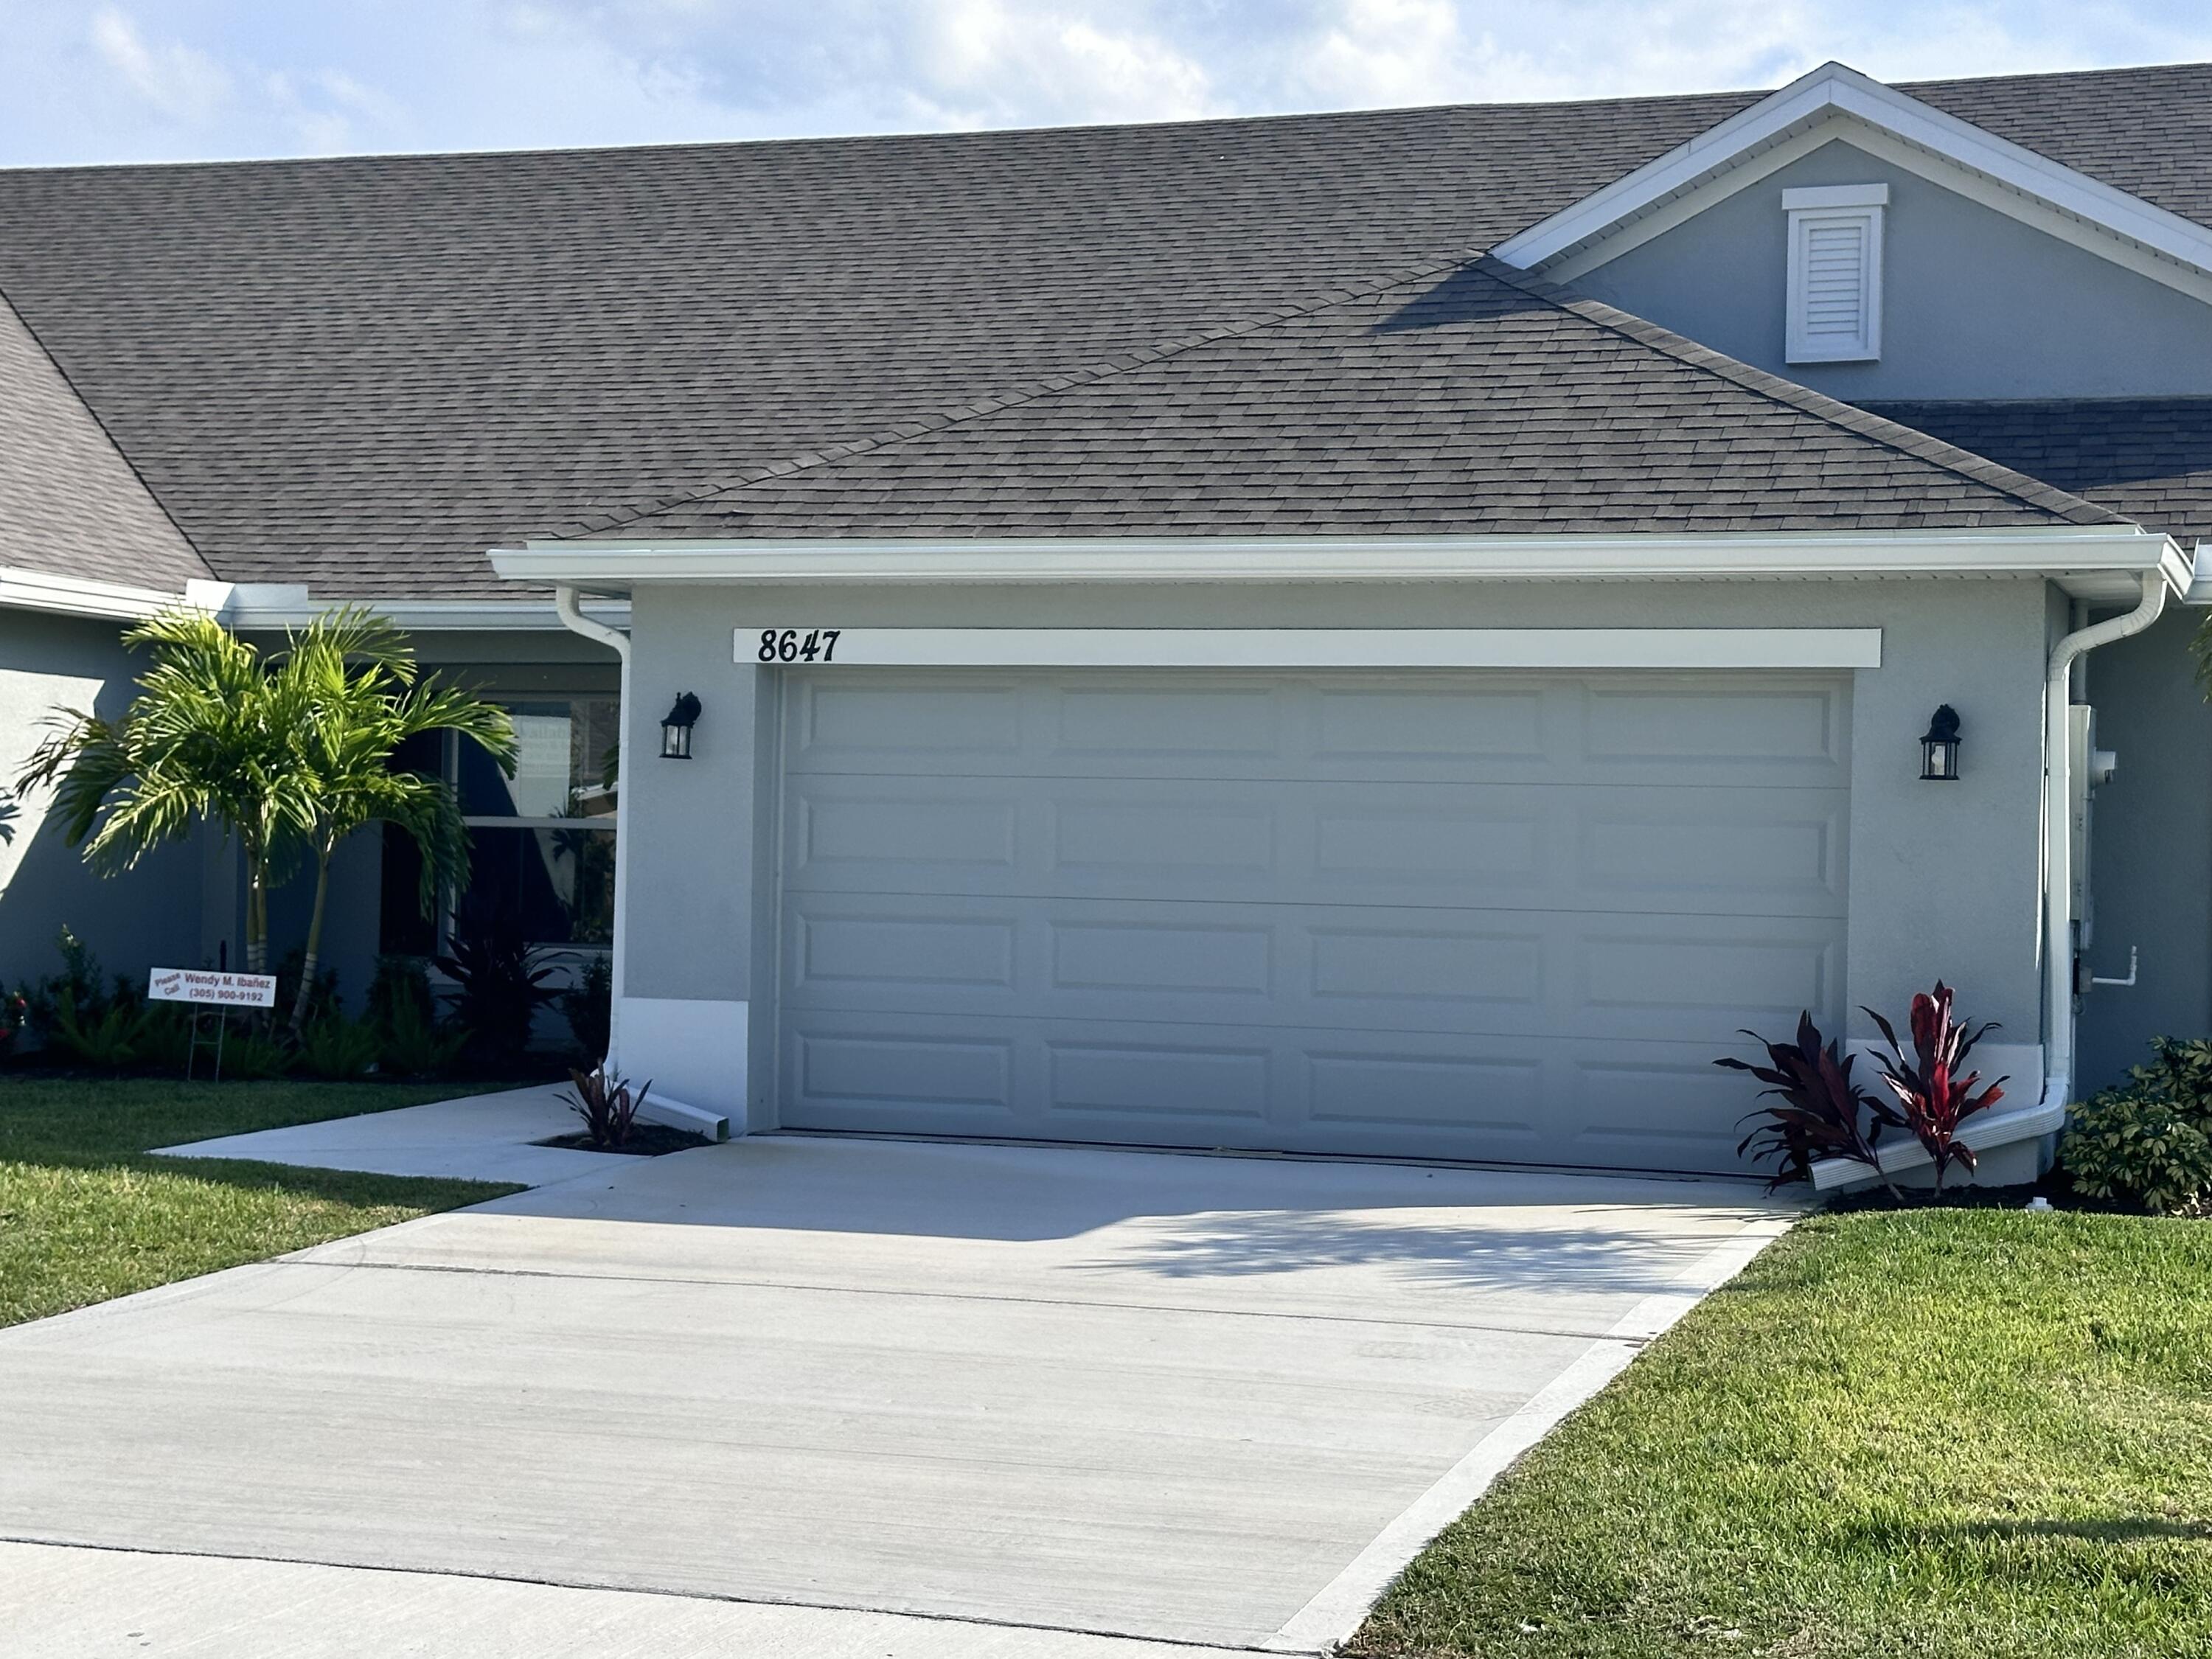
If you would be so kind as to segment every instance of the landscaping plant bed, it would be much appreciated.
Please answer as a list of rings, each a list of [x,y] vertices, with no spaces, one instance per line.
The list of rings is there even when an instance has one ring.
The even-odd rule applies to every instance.
[[[594,1144],[586,1133],[580,1132],[535,1142],[539,1146],[636,1157],[655,1157],[712,1146],[715,1143],[700,1133],[657,1123],[638,1123],[630,1131],[626,1139],[619,1146]]]

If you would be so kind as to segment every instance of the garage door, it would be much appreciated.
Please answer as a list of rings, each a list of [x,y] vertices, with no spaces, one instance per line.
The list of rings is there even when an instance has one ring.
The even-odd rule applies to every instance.
[[[1740,1044],[1736,1029],[1782,1030],[1806,1006],[1832,1023],[1841,1012],[1846,878],[1848,681],[1760,674],[1537,676],[1522,672],[973,672],[855,668],[787,672],[784,699],[776,1074],[782,1123],[793,1127],[1439,1157],[1624,1168],[1732,1170],[1746,1089],[1709,1061]]]

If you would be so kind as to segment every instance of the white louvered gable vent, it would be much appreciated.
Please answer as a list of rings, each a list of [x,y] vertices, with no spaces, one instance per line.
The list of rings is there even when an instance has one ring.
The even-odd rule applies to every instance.
[[[1888,186],[1877,185],[1793,188],[1782,193],[1789,223],[1786,359],[1792,363],[1873,361],[1880,357],[1882,226]]]

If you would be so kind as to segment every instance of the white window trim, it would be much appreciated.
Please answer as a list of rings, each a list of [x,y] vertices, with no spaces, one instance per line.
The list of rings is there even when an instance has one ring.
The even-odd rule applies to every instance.
[[[1883,229],[1888,191],[1887,184],[1794,188],[1782,192],[1788,223],[1786,359],[1790,364],[1871,362],[1880,359],[1882,303]],[[1843,224],[1855,225],[1863,230],[1864,283],[1862,292],[1861,330],[1853,337],[1811,338],[1806,332],[1808,265],[1806,253],[1809,235],[1819,228]]]

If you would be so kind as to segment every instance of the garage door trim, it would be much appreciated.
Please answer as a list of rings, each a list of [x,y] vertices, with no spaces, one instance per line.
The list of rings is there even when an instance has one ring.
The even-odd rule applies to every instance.
[[[1880,628],[1208,629],[1191,629],[843,628],[823,623],[803,627],[738,628],[733,639],[736,661],[803,671],[811,667],[843,667],[1512,668],[1568,670],[1768,669],[1826,671],[1880,667],[1882,636]],[[787,636],[793,655],[783,656],[777,647]]]

